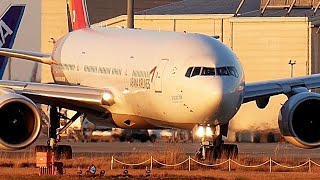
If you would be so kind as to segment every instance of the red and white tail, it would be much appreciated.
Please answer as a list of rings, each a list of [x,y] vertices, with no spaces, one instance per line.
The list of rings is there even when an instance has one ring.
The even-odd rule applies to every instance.
[[[90,26],[89,21],[87,9],[86,0],[67,0],[67,12],[68,16],[69,32],[80,29],[89,27]]]

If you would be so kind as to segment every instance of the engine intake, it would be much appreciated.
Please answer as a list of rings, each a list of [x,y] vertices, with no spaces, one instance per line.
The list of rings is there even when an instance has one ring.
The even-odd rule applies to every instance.
[[[4,94],[0,95],[0,120],[1,124],[0,129],[0,149],[11,150],[16,150],[25,148],[32,144],[37,138],[40,132],[41,126],[40,116],[37,108],[35,104],[29,99],[23,96],[13,93]]]
[[[282,107],[280,111],[279,117],[279,121],[278,121],[281,132],[287,141],[299,147],[306,148],[315,148],[320,147],[320,130],[319,132],[320,124],[319,114],[320,106],[320,95],[316,93],[308,92],[302,92],[304,93],[299,93],[289,98],[286,102]]]

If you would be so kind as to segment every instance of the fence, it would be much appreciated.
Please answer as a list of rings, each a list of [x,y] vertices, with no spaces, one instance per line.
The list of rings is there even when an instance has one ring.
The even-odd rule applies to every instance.
[[[190,157],[190,156],[185,160],[179,163],[175,164],[166,164],[159,161],[155,159],[151,156],[150,158],[143,162],[134,164],[131,164],[119,161],[112,156],[110,169],[112,170],[114,166],[115,162],[126,166],[138,166],[149,163],[150,161],[150,170],[154,169],[153,168],[153,164],[155,163],[159,164],[163,166],[172,167],[179,166],[183,164],[188,163],[188,171],[191,171],[191,162],[193,162],[200,165],[208,167],[215,167],[223,165],[227,163],[228,163],[228,171],[231,171],[231,165],[232,163],[245,168],[257,168],[264,165],[269,164],[269,171],[271,174],[273,165],[279,166],[283,168],[292,169],[303,167],[307,165],[308,165],[308,172],[312,172],[311,166],[314,165],[320,168],[320,164],[317,163],[310,159],[304,163],[301,164],[296,166],[283,165],[275,161],[270,158],[266,161],[260,164],[256,165],[247,165],[241,164],[231,159],[221,162],[217,164],[206,164],[202,162],[200,162]]]

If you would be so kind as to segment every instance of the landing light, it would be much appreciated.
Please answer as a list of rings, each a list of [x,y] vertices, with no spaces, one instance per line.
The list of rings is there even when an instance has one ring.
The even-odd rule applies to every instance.
[[[199,127],[196,132],[196,135],[199,137],[204,137],[205,133],[205,130],[203,126],[199,126]]]
[[[204,127],[201,125],[200,125],[197,130],[196,133],[197,136],[201,138],[206,137],[211,137],[213,136],[213,132],[211,127],[209,126],[211,125],[209,125],[205,127]]]
[[[102,96],[102,104],[111,106],[112,105],[115,103],[114,100],[114,96],[109,92],[104,92]]]
[[[112,95],[111,94],[106,92],[107,93],[104,93],[102,98],[103,98],[104,101],[109,101],[112,97]]]
[[[213,134],[212,130],[210,126],[207,126],[206,129],[205,133],[206,131],[206,136],[209,137],[211,137]]]

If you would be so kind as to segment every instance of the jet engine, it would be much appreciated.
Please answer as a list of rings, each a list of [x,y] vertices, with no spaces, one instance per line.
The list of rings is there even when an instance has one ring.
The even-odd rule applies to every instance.
[[[320,147],[320,101],[320,94],[309,92],[303,92],[295,95],[289,98],[281,108],[278,121],[281,132],[285,139],[292,144],[302,148],[315,148]]]
[[[16,150],[25,148],[32,144],[37,138],[40,132],[41,126],[41,122],[39,113],[37,108],[35,104],[28,98],[18,94],[5,92],[0,94],[0,149],[7,150]]]

